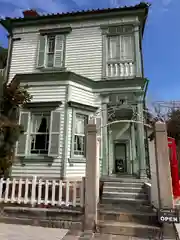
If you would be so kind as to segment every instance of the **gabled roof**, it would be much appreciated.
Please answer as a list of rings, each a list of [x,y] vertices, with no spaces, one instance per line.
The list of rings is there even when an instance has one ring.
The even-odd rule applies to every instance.
[[[85,20],[92,19],[97,19],[109,17],[116,17],[120,15],[123,16],[132,15],[134,14],[139,16],[141,20],[142,28],[142,33],[144,28],[144,27],[148,13],[148,11],[150,4],[146,3],[140,3],[140,4],[133,6],[127,6],[116,8],[96,9],[84,11],[70,12],[59,13],[55,14],[51,14],[27,17],[14,18],[10,18],[8,17],[4,19],[1,19],[0,22],[9,33],[11,33],[13,28],[16,27],[31,25],[44,24],[59,23],[73,21]]]

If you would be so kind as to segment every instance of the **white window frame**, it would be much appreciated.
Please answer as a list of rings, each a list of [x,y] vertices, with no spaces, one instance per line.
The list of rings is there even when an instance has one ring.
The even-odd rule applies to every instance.
[[[55,63],[54,65],[55,60],[54,62],[55,56],[56,41],[56,35],[46,35],[45,47],[44,58],[44,65],[46,68],[50,68],[54,67]],[[52,37],[54,37],[54,52],[50,52],[49,51],[49,41],[48,41],[50,37],[54,36]],[[49,54],[52,54],[53,53],[53,66],[48,66],[48,58]]]
[[[73,124],[72,139],[72,145],[71,154],[71,158],[78,158],[85,159],[86,157],[86,132],[83,132],[85,133],[80,136],[83,136],[85,140],[84,143],[84,153],[85,154],[81,155],[74,154],[75,148],[74,150],[75,137],[77,134],[75,132],[76,125],[76,121],[77,115],[81,115],[85,117],[87,117],[87,123],[85,124],[88,124],[90,113],[88,112],[89,113],[82,111],[74,111],[73,109]]]
[[[38,112],[31,112],[30,114],[29,123],[29,127],[28,131],[26,145],[27,143],[26,149],[27,147],[27,155],[30,156],[48,156],[49,147],[49,143],[48,146],[47,153],[41,154],[31,153],[31,143],[32,145],[31,137],[32,135],[36,135],[37,137],[38,133],[35,133],[31,131],[33,122],[33,119],[35,115],[41,115],[42,113],[42,118],[44,113],[44,115],[49,115],[49,127],[48,125],[49,131],[49,142],[50,140],[50,132],[51,116],[51,112],[49,111],[43,111],[41,114],[40,111]]]
[[[61,127],[61,113],[60,109],[56,109],[55,107],[44,107],[40,110],[39,105],[36,109],[35,106],[30,110],[31,109],[23,109],[20,111],[19,124],[21,124],[21,115],[23,114],[27,114],[27,127],[25,133],[25,137],[24,142],[25,140],[24,148],[23,152],[19,152],[19,149],[21,149],[21,144],[22,144],[21,140],[17,141],[16,146],[15,155],[18,157],[27,159],[40,158],[55,158],[59,156],[60,141]],[[48,129],[49,127],[49,137],[48,152],[43,154],[44,153],[41,154],[31,153],[31,132],[32,122],[31,122],[33,114],[40,114],[43,113],[50,116]],[[52,136],[55,136],[53,135],[58,135],[57,137],[59,138],[57,144],[57,152],[53,152],[54,148],[53,150]],[[58,120],[59,120],[59,128],[57,133],[53,128],[54,125],[54,128],[57,124],[58,123],[54,124],[53,121]],[[58,114],[59,115],[59,119],[54,119],[54,114]]]
[[[38,66],[39,57],[40,45],[40,40],[39,42],[38,49],[37,64],[37,68],[41,69],[42,68],[48,69],[55,68],[64,68],[65,66],[65,52],[66,38],[66,34],[48,34],[43,37],[45,37],[45,41],[44,56],[44,62],[42,66]],[[52,67],[48,67],[47,65],[48,61],[47,62],[48,58],[48,38],[51,36],[55,36],[55,45],[54,54],[53,65]],[[61,66],[55,66],[56,49],[57,36],[58,36],[61,35],[64,39],[63,38],[62,53],[62,62]]]
[[[135,51],[134,44],[135,40],[134,42],[133,34],[119,34],[115,35],[107,35],[106,38],[106,64],[111,63],[121,63],[130,61],[134,61],[134,49]],[[122,39],[127,36],[132,37],[132,58],[126,59],[124,59],[124,55],[121,53],[123,52],[125,48],[124,41]],[[120,49],[116,49],[116,58],[111,58],[110,55],[111,54],[110,47],[111,38],[112,38],[115,37],[117,38],[117,42],[119,42],[119,44],[117,44],[117,47]],[[120,45],[123,44],[123,46]]]

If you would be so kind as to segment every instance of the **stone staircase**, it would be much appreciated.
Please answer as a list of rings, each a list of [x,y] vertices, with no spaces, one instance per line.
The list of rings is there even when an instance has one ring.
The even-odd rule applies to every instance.
[[[149,204],[148,197],[146,190],[144,186],[144,182],[140,180],[136,179],[124,179],[116,178],[114,179],[115,180],[111,179],[107,181],[104,181],[103,189],[102,202],[103,203],[109,202],[110,201],[115,203],[120,201],[123,202],[127,202],[143,204]]]
[[[112,179],[104,180],[104,184],[101,204],[100,204],[99,208],[98,223],[98,228],[101,233],[108,234],[137,237],[147,237],[155,239],[160,235],[161,229],[157,221],[157,215],[155,211],[151,207],[148,200],[148,195],[143,181],[142,180],[126,178],[118,178]]]

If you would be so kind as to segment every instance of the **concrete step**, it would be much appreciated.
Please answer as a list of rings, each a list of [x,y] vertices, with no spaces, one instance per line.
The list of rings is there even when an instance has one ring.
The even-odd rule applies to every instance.
[[[129,197],[127,198],[123,197],[125,198],[121,197],[122,198],[118,197],[112,197],[112,195],[108,197],[102,197],[102,199],[101,203],[104,204],[119,204],[119,205],[124,203],[139,204],[147,204],[148,206],[149,202],[149,201],[145,199],[141,199],[129,198]]]
[[[144,183],[145,180],[143,179],[139,179],[131,177],[111,177],[107,176],[109,177],[101,177],[101,179],[99,180],[106,182],[116,182],[114,183],[118,182],[122,183],[123,182],[129,182],[136,183],[134,182],[140,183]]]
[[[127,192],[105,192],[104,190],[102,197],[102,199],[107,198],[115,199],[117,198],[121,199],[122,198],[126,198],[139,199],[143,199],[148,200],[148,195],[144,193],[135,193],[129,192],[131,193]]]
[[[133,182],[104,182],[104,187],[115,187],[113,188],[118,187],[116,188],[121,187],[125,187],[132,188],[134,187],[139,188],[143,188],[144,186],[144,184],[143,183]]]
[[[143,224],[128,222],[120,222],[110,221],[105,221],[99,220],[98,223],[98,227],[101,233],[111,234],[116,235],[130,236],[135,237],[147,237],[155,239],[158,235],[160,232],[160,227],[152,226]],[[159,239],[158,237],[157,239]]]
[[[137,186],[133,187],[135,186],[130,187],[120,186],[107,186],[105,185],[103,189],[105,193],[106,192],[126,192],[131,193],[129,192],[134,193],[144,193],[145,191],[146,190],[142,187],[135,187]]]
[[[139,204],[137,201],[137,203],[125,202],[126,203],[120,202],[122,204],[116,203],[107,203],[103,204],[103,203],[98,205],[98,209],[100,212],[100,210],[104,212],[109,211],[113,211],[118,213],[120,212],[131,213],[138,212],[145,213],[149,213],[149,214],[153,213],[157,214],[157,213],[156,209],[152,208],[153,207],[149,204]]]
[[[148,224],[156,226],[158,223],[158,218],[156,212],[150,212],[136,211],[136,210],[128,212],[128,210],[123,211],[123,209],[118,211],[119,210],[112,210],[102,209],[102,208],[98,210],[98,219],[102,221],[111,220],[109,221],[123,222],[127,222],[143,224]]]

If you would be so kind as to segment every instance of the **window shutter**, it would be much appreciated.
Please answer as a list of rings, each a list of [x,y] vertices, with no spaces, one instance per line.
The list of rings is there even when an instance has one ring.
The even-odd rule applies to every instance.
[[[20,112],[20,118],[19,122],[23,127],[24,129],[24,133],[21,135],[20,136],[18,143],[17,141],[16,155],[19,156],[25,156],[26,154],[26,150],[27,138],[29,126],[30,118],[30,112]]]
[[[39,67],[43,67],[44,65],[45,52],[46,38],[45,36],[40,35],[39,41],[38,54],[37,66]]]
[[[52,111],[51,114],[50,131],[49,142],[49,146],[48,155],[53,157],[57,157],[59,154],[60,138],[60,114],[62,114],[58,111]]]
[[[63,35],[56,35],[55,50],[54,65],[54,67],[62,67],[63,63],[63,52],[64,46],[65,36]]]
[[[122,60],[128,60],[126,61],[130,60],[130,61],[134,59],[134,54],[133,41],[133,37],[132,35],[128,35],[126,36],[122,36],[121,39],[122,39],[121,43],[122,43],[121,45],[123,49],[122,50]]]

